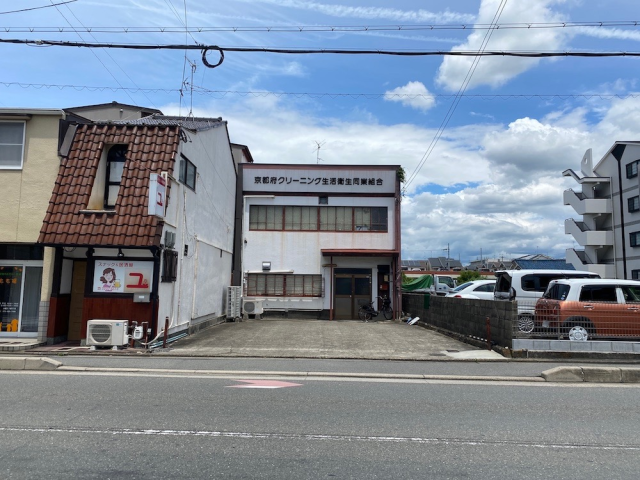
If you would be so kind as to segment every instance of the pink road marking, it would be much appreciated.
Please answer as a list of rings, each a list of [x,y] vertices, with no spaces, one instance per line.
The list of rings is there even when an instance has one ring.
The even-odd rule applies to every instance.
[[[236,381],[248,383],[245,385],[238,385],[226,386],[229,388],[252,388],[273,389],[290,387],[301,386],[302,384],[281,381],[271,380],[238,380]]]

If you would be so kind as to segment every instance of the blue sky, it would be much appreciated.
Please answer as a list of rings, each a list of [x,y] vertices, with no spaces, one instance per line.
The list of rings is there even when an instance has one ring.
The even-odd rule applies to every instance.
[[[157,108],[168,114],[222,117],[227,120],[232,141],[248,145],[257,163],[316,163],[318,156],[324,164],[399,164],[412,178],[403,201],[403,257],[410,260],[440,255],[449,243],[451,255],[466,263],[481,256],[502,257],[541,253],[564,259],[565,249],[574,246],[572,237],[564,234],[564,219],[576,214],[562,203],[562,191],[578,185],[560,174],[568,167],[578,171],[583,152],[590,147],[597,162],[616,140],[637,140],[640,129],[640,58],[575,58],[529,59],[506,57],[480,59],[466,89],[434,148],[432,143],[452,107],[453,98],[473,65],[473,57],[415,57],[250,53],[228,52],[220,68],[206,69],[198,51],[91,49],[0,44],[0,107],[59,108],[116,101]],[[409,0],[329,2],[294,0],[232,0],[214,3],[202,0],[85,0],[17,13],[8,11],[50,5],[64,0],[25,0],[0,6],[0,39],[34,39],[137,44],[200,44],[241,47],[412,50],[478,50],[488,30],[471,27],[491,24],[501,0],[435,2]],[[629,0],[507,0],[497,23],[504,27],[491,34],[486,50],[571,51],[640,51],[640,27],[626,24],[638,18],[637,3]],[[575,22],[605,22],[605,26],[575,26]],[[545,28],[510,28],[526,23]],[[281,31],[301,26],[303,31]]]

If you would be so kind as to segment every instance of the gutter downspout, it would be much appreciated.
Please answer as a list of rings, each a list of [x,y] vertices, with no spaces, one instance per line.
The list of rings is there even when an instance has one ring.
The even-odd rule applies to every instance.
[[[402,310],[401,301],[401,267],[400,263],[401,247],[401,198],[400,181],[396,175],[396,210],[395,233],[395,242],[397,253],[394,260],[394,270],[393,274],[394,282],[394,304],[392,305],[393,309],[394,319],[399,318]]]
[[[333,256],[330,256],[330,280],[329,278],[330,284],[330,320],[333,320],[334,313],[333,310],[333,285],[334,271],[333,260]]]
[[[617,161],[618,177],[618,188],[620,208],[621,237],[623,270],[623,279],[627,279],[627,270],[626,247],[624,215],[624,204],[622,196],[622,184],[621,161],[626,145],[622,144],[618,144],[611,152],[614,157]],[[616,277],[617,275],[617,261],[614,260],[616,267]],[[615,248],[615,237],[614,239],[614,250]],[[613,225],[615,232],[615,222]],[[613,197],[613,190],[612,193],[612,199]]]

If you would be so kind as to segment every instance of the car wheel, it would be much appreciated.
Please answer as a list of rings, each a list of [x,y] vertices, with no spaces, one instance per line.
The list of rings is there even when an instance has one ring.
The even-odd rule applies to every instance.
[[[517,327],[519,332],[525,333],[529,333],[533,332],[535,325],[534,321],[533,316],[529,315],[519,315],[517,322]]]
[[[587,341],[592,336],[593,332],[593,328],[591,322],[587,319],[577,318],[579,319],[571,319],[566,321],[564,325],[564,329],[565,335],[570,341]]]

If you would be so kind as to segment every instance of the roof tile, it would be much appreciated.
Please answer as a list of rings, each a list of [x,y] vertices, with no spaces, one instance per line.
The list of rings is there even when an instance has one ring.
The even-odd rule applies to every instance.
[[[179,143],[179,123],[171,124],[160,123],[152,124],[94,124],[78,126],[72,147],[68,155],[61,164],[39,238],[40,243],[52,245],[121,246],[159,246],[162,226],[157,218],[147,214],[147,196],[150,173],[172,172]],[[114,213],[80,212],[86,209],[104,148],[119,143],[129,145],[122,181]],[[145,145],[145,151],[139,147]]]

